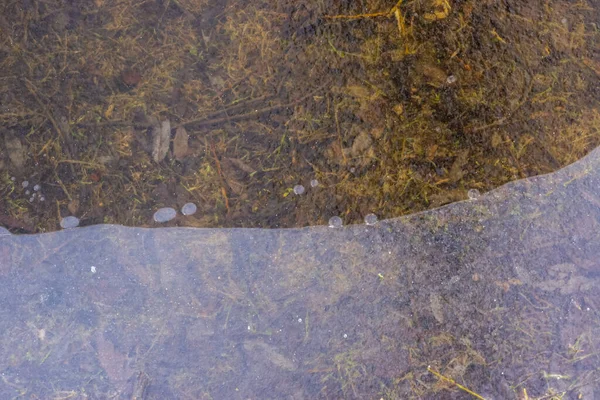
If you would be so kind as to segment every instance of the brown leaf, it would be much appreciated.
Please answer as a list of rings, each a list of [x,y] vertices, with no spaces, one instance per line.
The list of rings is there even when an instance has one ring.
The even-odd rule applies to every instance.
[[[165,120],[159,124],[155,124],[152,129],[152,156],[154,161],[158,162],[162,161],[165,157],[169,149],[170,139],[170,133],[171,129],[169,120]]]
[[[96,339],[97,357],[102,367],[111,381],[117,388],[121,388],[126,382],[133,372],[129,367],[127,361],[128,361],[127,356],[116,349],[113,343],[106,339],[102,334],[97,334]]]
[[[5,137],[5,141],[6,151],[7,152],[11,162],[17,169],[21,169],[25,165],[26,159],[26,149],[18,138],[8,134],[2,133]]]
[[[177,128],[175,136],[173,142],[173,152],[176,160],[181,161],[189,154],[189,146],[188,144],[189,136],[187,132],[183,126]]]
[[[71,201],[70,201],[67,207],[70,213],[73,215],[77,214],[79,207],[79,200],[75,199]]]

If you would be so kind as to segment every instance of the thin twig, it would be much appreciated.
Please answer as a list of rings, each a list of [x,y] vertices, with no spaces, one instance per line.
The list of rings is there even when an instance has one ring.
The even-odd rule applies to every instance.
[[[175,127],[183,126],[187,128],[196,128],[205,126],[216,125],[227,122],[234,122],[247,119],[251,119],[263,114],[272,112],[278,110],[292,107],[313,96],[330,83],[330,79],[327,82],[308,94],[289,103],[271,106],[249,112],[244,114],[240,114],[229,117],[213,118],[215,119],[205,118],[184,122]]]

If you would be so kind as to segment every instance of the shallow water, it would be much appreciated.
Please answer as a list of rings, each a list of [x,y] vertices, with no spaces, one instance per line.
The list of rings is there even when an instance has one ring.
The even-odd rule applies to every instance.
[[[274,230],[252,229],[131,228],[103,225],[29,236],[0,236],[0,307],[2,398],[74,396],[129,398],[142,390],[146,399],[182,398],[349,398],[437,398],[470,398],[467,393],[435,375],[439,373],[488,399],[515,399],[526,391],[530,398],[561,394],[568,398],[592,399],[599,395],[599,347],[600,149],[558,173],[510,183],[481,197],[403,218],[384,220],[373,226],[361,225]]]
[[[0,223],[15,233],[38,233],[60,229],[60,221],[67,216],[79,217],[82,227],[102,223],[155,227],[154,212],[165,207],[179,210],[190,201],[198,207],[194,215],[165,222],[170,226],[215,227],[297,227],[327,224],[330,217],[339,216],[345,225],[362,222],[370,212],[385,220],[466,199],[469,189],[485,192],[511,181],[554,171],[582,157],[600,144],[600,76],[598,2],[508,0],[504,2],[464,0],[379,1],[215,0],[69,2],[56,0],[39,2],[33,11],[19,1],[0,2]]]

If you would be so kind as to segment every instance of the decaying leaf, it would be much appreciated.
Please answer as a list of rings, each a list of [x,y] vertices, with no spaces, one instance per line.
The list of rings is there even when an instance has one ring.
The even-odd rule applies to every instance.
[[[118,387],[122,387],[133,372],[128,365],[128,361],[127,356],[116,349],[113,343],[106,339],[102,334],[97,334],[96,339],[97,357],[106,374],[113,384]]]
[[[5,138],[5,142],[6,150],[11,162],[18,170],[24,167],[26,160],[26,150],[19,139],[11,135],[7,135]]]
[[[173,143],[173,152],[176,160],[181,161],[189,154],[189,146],[188,144],[189,136],[186,130],[183,126],[177,128]]]
[[[227,157],[226,159],[234,166],[243,171],[247,173],[251,174],[256,172],[256,170],[241,160],[237,158],[233,158]]]
[[[152,130],[152,157],[155,162],[159,162],[164,159],[169,149],[170,137],[170,133],[171,129],[169,120],[166,120],[159,123],[154,124]]]

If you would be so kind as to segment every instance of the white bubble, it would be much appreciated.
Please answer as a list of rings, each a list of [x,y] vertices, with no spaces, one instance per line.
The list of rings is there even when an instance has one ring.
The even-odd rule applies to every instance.
[[[27,181],[23,181],[22,183],[22,187],[25,188],[29,186],[29,182]]]
[[[153,217],[154,221],[158,223],[162,223],[167,222],[175,218],[177,213],[175,209],[168,207],[158,209],[154,214]]]
[[[294,186],[293,190],[296,195],[300,195],[304,193],[305,191],[305,189],[303,185],[297,185],[295,186]]]
[[[34,191],[38,191],[42,188],[41,187],[39,184],[35,184],[37,185],[34,185],[33,189]]]
[[[343,223],[342,219],[338,216],[333,216],[335,217],[331,217],[328,222],[330,228],[338,228],[342,227]]]
[[[29,201],[30,203],[34,201],[34,197],[30,197]]]
[[[60,224],[60,226],[64,229],[70,229],[74,228],[78,226],[80,221],[77,217],[73,216],[68,216],[66,217],[61,219]]]
[[[45,202],[45,197],[44,196],[40,196],[39,201],[43,202],[44,200]]]
[[[453,75],[451,75],[447,77],[447,82],[448,84],[452,84],[456,82],[457,82],[457,77]]]
[[[15,181],[16,179],[17,178],[13,176],[9,179],[11,179],[11,181]]]
[[[316,187],[319,185],[319,181],[315,179],[312,179],[310,182],[311,187],[315,188]]]
[[[475,200],[479,198],[480,196],[480,192],[476,189],[470,189],[467,193],[468,198],[471,200]]]
[[[193,203],[190,202],[183,205],[181,209],[181,213],[186,216],[192,215],[196,213],[197,209],[197,206]]]
[[[298,318],[298,322],[301,323],[302,323],[302,318]]]
[[[371,226],[376,224],[378,220],[377,216],[374,214],[372,213],[365,215],[364,220],[365,224]]]
[[[95,266],[91,266],[91,267],[90,269],[92,274],[94,274],[98,271],[97,270]]]
[[[29,195],[31,193],[30,190],[26,190],[25,193],[27,195]]]

